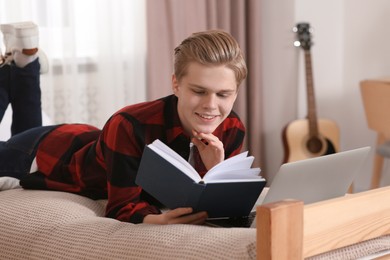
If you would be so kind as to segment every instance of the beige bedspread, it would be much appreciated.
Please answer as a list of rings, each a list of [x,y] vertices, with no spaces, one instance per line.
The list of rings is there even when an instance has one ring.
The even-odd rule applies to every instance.
[[[14,189],[0,192],[0,259],[161,259],[256,259],[255,246],[256,232],[252,229],[237,228],[231,229],[189,225],[168,225],[164,226],[141,224],[136,225],[102,217],[104,213],[104,204],[73,194],[60,192]]]
[[[96,201],[76,195],[62,192],[25,190],[19,188],[0,192],[0,259],[256,259],[256,230],[247,228],[216,228],[203,226],[185,225],[169,225],[163,226],[143,224],[131,224],[103,217],[105,201]],[[390,248],[390,236],[369,241],[361,244],[327,253],[314,259],[355,259],[382,251]]]

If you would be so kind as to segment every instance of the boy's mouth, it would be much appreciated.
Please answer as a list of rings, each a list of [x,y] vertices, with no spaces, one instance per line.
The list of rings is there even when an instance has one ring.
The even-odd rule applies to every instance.
[[[217,115],[212,115],[202,114],[196,113],[196,115],[197,115],[203,119],[210,120],[211,120],[217,117]]]

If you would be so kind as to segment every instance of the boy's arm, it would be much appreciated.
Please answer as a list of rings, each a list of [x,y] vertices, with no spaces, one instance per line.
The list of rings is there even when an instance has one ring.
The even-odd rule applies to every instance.
[[[104,156],[104,160],[107,172],[107,183],[108,201],[106,209],[106,216],[122,221],[136,223],[142,223],[145,216],[151,214],[161,214],[160,210],[156,207],[141,199],[142,188],[135,184],[135,180],[143,150],[144,143],[137,139],[133,130],[133,126],[128,120],[123,120],[122,116],[118,115],[111,118],[109,122],[105,125],[100,141]]]

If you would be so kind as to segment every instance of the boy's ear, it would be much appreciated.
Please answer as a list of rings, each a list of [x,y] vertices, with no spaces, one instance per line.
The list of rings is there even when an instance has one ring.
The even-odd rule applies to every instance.
[[[175,95],[177,94],[179,86],[178,85],[178,81],[175,75],[176,74],[172,74],[172,90]]]

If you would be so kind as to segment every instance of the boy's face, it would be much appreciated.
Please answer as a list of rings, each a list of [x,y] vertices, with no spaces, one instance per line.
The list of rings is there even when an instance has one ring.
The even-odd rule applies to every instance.
[[[237,88],[235,75],[232,70],[224,66],[206,66],[195,62],[191,62],[188,67],[186,76],[185,74],[179,82],[173,74],[172,78],[172,86],[174,94],[178,97],[178,114],[184,129],[186,133],[192,136],[192,130],[202,133],[212,133],[230,113],[237,96]]]

